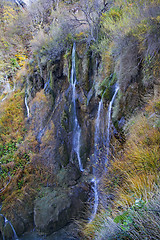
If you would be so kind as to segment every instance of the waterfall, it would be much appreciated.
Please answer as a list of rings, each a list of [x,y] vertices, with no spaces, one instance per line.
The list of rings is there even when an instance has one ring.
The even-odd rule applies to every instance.
[[[50,88],[50,77],[49,80],[45,83],[44,88],[45,91],[47,92]]]
[[[9,81],[6,81],[5,91],[6,93],[10,93],[11,91],[11,89]]]
[[[107,137],[106,144],[107,150],[107,154],[105,162],[105,166],[107,165],[108,161],[109,154],[110,142],[110,130],[111,120],[112,106],[113,104],[119,89],[119,87],[120,86],[116,85],[115,91],[113,96],[110,102],[108,109],[108,117],[107,132]],[[106,167],[105,168],[106,170]]]
[[[29,118],[30,113],[27,101],[27,93],[25,96],[25,104],[27,112],[27,118]]]
[[[95,127],[94,142],[94,155],[95,159],[97,158],[97,154],[98,146],[100,139],[99,140],[100,130],[100,123],[101,121],[100,114],[103,108],[103,97],[99,103],[98,109],[97,116],[95,123]]]
[[[97,162],[98,154],[99,148],[98,150],[98,145],[100,142],[100,129],[101,117],[101,113],[103,109],[103,95],[99,104],[98,108],[97,117],[95,123],[95,127],[94,144],[94,160],[93,173],[94,177],[91,181],[93,184],[92,188],[94,192],[94,202],[93,211],[91,216],[89,220],[89,223],[91,223],[95,217],[96,213],[97,213],[99,198],[98,193],[97,182],[98,182],[96,174]]]
[[[15,230],[13,226],[9,220],[5,217],[5,224],[4,229],[6,225],[8,222],[11,227],[14,235],[13,237],[15,237],[11,239],[15,240],[19,240]],[[3,235],[3,240],[5,240],[5,238]]]
[[[89,220],[89,223],[91,223],[95,217],[97,212],[99,199],[98,194],[97,186],[97,182],[96,178],[94,178],[91,180],[91,184],[92,182],[93,184],[92,188],[94,192],[94,206],[92,214]]]
[[[75,55],[76,45],[74,42],[73,46],[72,55],[72,62],[71,77],[70,81],[72,89],[72,94],[73,112],[73,125],[74,123],[73,130],[73,151],[76,153],[79,165],[80,171],[82,171],[84,170],[81,162],[80,153],[80,144],[81,130],[80,126],[78,122],[76,110],[76,81],[77,83],[76,76],[76,72]]]

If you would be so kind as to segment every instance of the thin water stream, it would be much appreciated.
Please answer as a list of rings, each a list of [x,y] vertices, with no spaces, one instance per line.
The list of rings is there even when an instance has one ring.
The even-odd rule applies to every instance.
[[[99,178],[98,180],[96,171],[98,167],[97,160],[98,159],[99,147],[100,140],[102,137],[100,132],[100,128],[103,117],[101,119],[101,113],[103,109],[103,95],[99,103],[96,121],[95,122],[95,126],[94,147],[94,160],[93,173],[94,177],[91,182],[93,183],[92,190],[93,188],[94,194],[94,202],[93,211],[89,220],[89,223],[93,221],[96,215],[98,208],[99,201],[98,188],[98,184]],[[119,89],[119,86],[117,85],[113,96],[110,102],[108,109],[108,115],[107,134],[107,141],[106,139],[107,154],[105,162],[105,172],[106,170],[106,165],[108,161],[110,144],[110,129],[111,121],[112,107]]]
[[[97,117],[95,121],[95,126],[94,143],[94,159],[93,170],[93,174],[94,178],[91,180],[93,192],[94,192],[94,203],[93,210],[91,216],[89,220],[89,223],[91,223],[94,219],[96,215],[98,207],[99,202],[98,189],[97,182],[98,184],[97,171],[96,172],[97,168],[98,167],[97,162],[99,150],[100,136],[100,132],[101,118],[101,113],[103,109],[103,95],[99,103],[97,115]]]
[[[72,89],[72,94],[73,112],[73,148],[72,150],[76,153],[78,161],[80,172],[84,171],[81,160],[80,155],[80,146],[81,130],[80,126],[78,122],[76,110],[76,82],[77,84],[76,75],[76,66],[75,55],[76,49],[76,45],[74,42],[72,52],[72,64],[71,75],[70,82]]]
[[[25,104],[27,112],[27,118],[29,118],[30,114],[30,112],[27,100],[27,93],[25,96]]]
[[[107,132],[106,146],[107,148],[107,154],[105,162],[105,169],[106,171],[106,167],[108,163],[108,162],[110,147],[110,131],[111,121],[112,107],[114,102],[119,89],[119,87],[120,86],[116,85],[115,91],[113,96],[110,102],[108,109],[108,117]]]

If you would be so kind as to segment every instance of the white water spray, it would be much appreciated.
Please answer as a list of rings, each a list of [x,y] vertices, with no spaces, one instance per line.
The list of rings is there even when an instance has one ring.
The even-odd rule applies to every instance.
[[[30,114],[30,112],[27,101],[27,94],[25,97],[25,104],[27,112],[27,118],[29,118]]]
[[[108,109],[108,117],[107,132],[107,141],[106,139],[107,154],[105,163],[105,167],[107,165],[108,161],[109,154],[110,142],[110,130],[111,120],[112,106],[113,104],[119,89],[119,87],[120,86],[116,85],[116,88],[113,96],[110,102]],[[106,170],[106,167],[105,168]]]
[[[94,219],[96,215],[98,207],[99,200],[97,186],[97,182],[96,178],[94,178],[91,180],[91,184],[92,182],[93,184],[92,188],[94,192],[94,206],[92,214],[89,220],[89,223],[91,223]]]
[[[76,111],[76,81],[77,83],[76,76],[76,71],[75,58],[75,54],[76,46],[74,42],[73,46],[72,55],[72,63],[71,76],[70,83],[71,81],[72,90],[72,94],[73,112],[73,122],[74,126],[73,131],[73,149],[75,152],[76,153],[79,165],[80,171],[84,171],[81,161],[80,154],[80,145],[81,129],[78,122]]]
[[[97,150],[97,146],[99,142],[100,127],[101,118],[100,117],[101,112],[103,109],[103,97],[99,103],[98,109],[97,116],[95,123],[95,131],[94,142],[95,146],[94,155],[96,155],[95,157],[97,157]]]

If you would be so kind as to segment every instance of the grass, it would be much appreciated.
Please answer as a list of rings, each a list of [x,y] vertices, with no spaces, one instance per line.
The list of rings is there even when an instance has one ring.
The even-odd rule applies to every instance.
[[[158,200],[160,192],[159,172],[160,166],[159,155],[160,157],[160,128],[155,124],[159,116],[159,99],[155,100],[152,100],[145,108],[142,113],[138,113],[132,120],[128,121],[126,128],[125,126],[126,141],[123,147],[119,148],[119,144],[114,143],[115,150],[115,154],[108,169],[108,171],[103,177],[103,182],[101,185],[101,190],[106,196],[113,195],[115,199],[111,200],[103,199],[103,204],[108,205],[107,209],[102,206],[99,207],[100,209],[95,218],[90,224],[86,224],[82,227],[82,231],[86,239],[94,239],[98,240],[107,239],[158,239],[160,231],[160,205]]]

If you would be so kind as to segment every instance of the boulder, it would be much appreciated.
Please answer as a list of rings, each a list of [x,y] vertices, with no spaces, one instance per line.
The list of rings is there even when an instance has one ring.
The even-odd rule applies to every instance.
[[[83,184],[72,187],[71,189],[67,189],[61,190],[63,189],[52,190],[48,188],[44,189],[39,198],[35,200],[34,215],[34,219],[36,227],[39,233],[48,235],[60,229],[72,221],[74,217],[79,217],[84,209],[85,205],[85,201],[86,202],[88,198],[89,188],[88,184]]]
[[[0,213],[0,232],[3,232],[5,224],[5,218],[2,213],[1,215]]]

